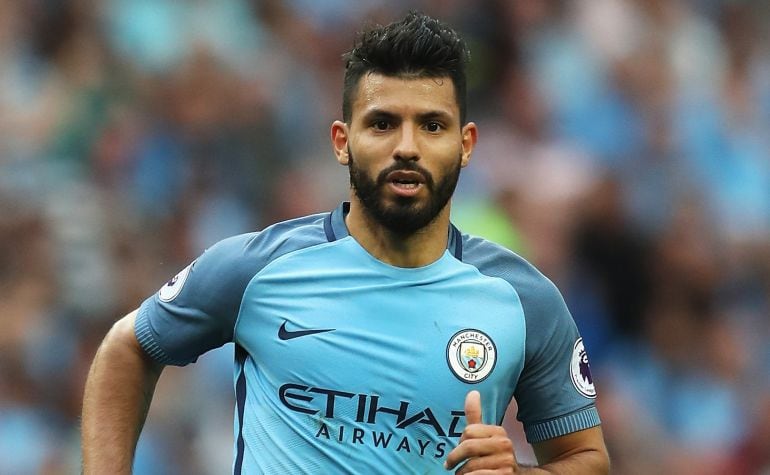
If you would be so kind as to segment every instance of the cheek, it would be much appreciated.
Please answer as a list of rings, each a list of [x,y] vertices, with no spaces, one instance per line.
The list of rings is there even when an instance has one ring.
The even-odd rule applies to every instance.
[[[381,169],[387,167],[392,159],[392,152],[393,148],[384,140],[375,140],[363,138],[352,141],[349,145],[349,151],[360,169],[368,171],[380,168]]]
[[[364,154],[370,159],[385,159],[390,158],[398,142],[391,136],[381,137],[371,136],[367,134],[363,134],[352,141],[353,152],[357,155]]]
[[[432,167],[437,169],[446,170],[454,169],[459,163],[461,163],[463,150],[461,144],[453,143],[442,144],[442,146],[435,148],[430,156],[426,156],[429,160],[425,161],[433,163]]]

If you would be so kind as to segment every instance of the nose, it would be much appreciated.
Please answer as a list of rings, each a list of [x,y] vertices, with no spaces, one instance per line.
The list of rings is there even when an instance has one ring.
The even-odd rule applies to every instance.
[[[416,139],[416,134],[414,128],[405,123],[400,129],[400,133],[399,140],[393,152],[394,159],[405,161],[414,161],[419,160],[420,157],[419,150]]]

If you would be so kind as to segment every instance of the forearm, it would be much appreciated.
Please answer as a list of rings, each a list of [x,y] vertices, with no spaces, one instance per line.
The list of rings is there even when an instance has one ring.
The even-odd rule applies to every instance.
[[[137,441],[162,367],[152,362],[146,357],[136,341],[133,332],[134,312],[115,324],[108,334],[97,352],[88,375],[84,393],[82,419],[82,446],[84,474],[130,474]]]

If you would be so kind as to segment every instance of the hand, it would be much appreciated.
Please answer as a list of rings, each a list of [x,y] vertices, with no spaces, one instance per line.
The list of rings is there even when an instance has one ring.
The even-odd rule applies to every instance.
[[[466,462],[455,472],[456,475],[477,474],[510,474],[518,472],[518,465],[514,453],[513,444],[503,427],[494,425],[482,424],[482,418],[481,397],[479,391],[471,391],[466,395],[465,406],[466,427],[463,432],[459,444],[448,454],[445,464],[446,470],[451,470],[464,461]]]

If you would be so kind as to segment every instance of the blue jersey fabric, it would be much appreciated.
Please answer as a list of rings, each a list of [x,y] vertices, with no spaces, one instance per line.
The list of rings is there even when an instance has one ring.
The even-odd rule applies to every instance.
[[[600,424],[592,394],[579,390],[571,376],[579,334],[560,294],[552,283],[516,254],[482,239],[463,235],[452,226],[448,248],[439,260],[420,268],[397,268],[373,258],[347,231],[344,221],[347,203],[334,211],[279,223],[260,232],[232,237],[213,246],[141,306],[134,330],[144,350],[162,364],[186,365],[208,350],[233,340],[236,346],[235,389],[236,393],[234,473],[446,473],[442,463],[465,427],[463,404],[468,390],[481,391],[484,423],[500,424],[512,397],[516,398],[528,440],[536,442]]]

